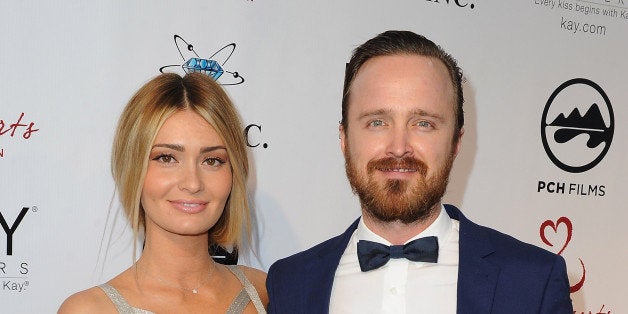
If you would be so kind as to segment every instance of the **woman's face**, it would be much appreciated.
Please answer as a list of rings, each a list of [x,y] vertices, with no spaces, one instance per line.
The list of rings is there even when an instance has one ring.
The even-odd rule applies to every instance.
[[[205,233],[217,222],[223,211],[232,186],[232,172],[224,142],[212,126],[199,115],[190,110],[184,110],[175,113],[166,120],[158,132],[151,148],[146,176],[142,190],[141,203],[145,211],[146,232],[161,231],[182,235],[197,235]]]

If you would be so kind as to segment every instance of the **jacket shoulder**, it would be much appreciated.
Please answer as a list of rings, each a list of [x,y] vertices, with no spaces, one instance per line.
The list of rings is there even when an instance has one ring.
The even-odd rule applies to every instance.
[[[517,239],[509,235],[488,227],[480,226],[478,224],[478,228],[483,231],[488,239],[495,249],[493,259],[502,261],[507,264],[511,262],[517,265],[525,264],[532,265],[546,265],[551,267],[558,259],[563,259],[556,254],[534,245]]]
[[[516,263],[520,261],[524,263],[528,262],[547,263],[553,264],[559,256],[544,249],[534,245],[524,242],[504,233],[488,227],[479,225],[466,218],[459,209],[451,205],[444,205],[451,218],[455,219],[460,221],[460,237],[461,253],[466,251],[466,248],[471,247],[475,255],[478,250],[490,257],[492,260],[501,261],[506,263],[511,261]]]
[[[477,225],[469,220],[456,208],[448,208],[451,217],[460,221],[460,262],[459,291],[473,291],[477,286],[476,278],[472,275],[481,267],[486,273],[495,275],[494,290],[492,310],[498,313],[566,313],[572,313],[572,307],[569,292],[569,285],[565,262],[562,257],[537,246],[521,241],[511,236],[488,227]],[[467,304],[474,304],[475,298],[463,298]]]
[[[341,234],[316,245],[308,249],[284,258],[278,260],[272,264],[269,270],[269,278],[271,275],[277,275],[277,273],[296,274],[300,273],[308,269],[310,264],[318,257],[330,254],[332,250],[336,250],[342,241],[343,235]],[[344,250],[343,246],[342,250]]]
[[[299,253],[279,260],[270,267],[266,283],[269,296],[269,313],[323,313],[328,306],[334,276],[339,260],[345,249],[351,234],[355,228],[351,229],[358,223],[354,223],[346,232]]]

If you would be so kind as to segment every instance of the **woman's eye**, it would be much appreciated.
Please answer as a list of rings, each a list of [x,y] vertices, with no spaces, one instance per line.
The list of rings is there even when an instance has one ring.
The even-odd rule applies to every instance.
[[[165,154],[161,154],[153,158],[153,160],[163,163],[171,163],[176,161],[172,155]]]
[[[222,159],[214,157],[210,157],[212,158],[207,158],[204,163],[205,163],[210,166],[215,167],[217,167],[222,165],[225,163]]]

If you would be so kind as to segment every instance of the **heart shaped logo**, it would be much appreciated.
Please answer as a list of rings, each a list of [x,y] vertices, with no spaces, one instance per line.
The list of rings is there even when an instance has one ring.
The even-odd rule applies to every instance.
[[[552,228],[555,234],[558,233],[558,226],[562,224],[566,225],[567,233],[563,246],[557,254],[560,255],[564,251],[571,239],[572,235],[572,224],[570,220],[566,217],[560,217],[555,224],[552,220],[547,220],[541,224],[540,229],[540,236],[543,242],[549,246],[553,247],[555,245],[550,241],[549,241],[546,235],[546,231],[548,227]]]

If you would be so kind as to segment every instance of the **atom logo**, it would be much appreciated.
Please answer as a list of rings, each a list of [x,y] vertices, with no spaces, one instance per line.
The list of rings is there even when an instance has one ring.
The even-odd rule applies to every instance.
[[[165,69],[173,67],[181,67],[185,73],[199,72],[207,75],[211,77],[222,85],[238,85],[244,83],[244,78],[237,72],[232,72],[225,69],[224,68],[225,63],[230,59],[236,47],[236,43],[231,43],[223,47],[207,58],[201,58],[194,49],[193,45],[189,43],[180,36],[175,34],[174,37],[175,45],[180,55],[183,60],[183,64],[166,65],[161,67],[159,70],[163,74]],[[217,61],[215,57],[220,54],[226,56],[221,63]],[[187,58],[185,57],[183,51],[186,51],[192,52],[194,56]],[[233,78],[230,80],[225,80],[223,74],[228,73]],[[224,78],[219,81],[220,77]],[[182,52],[182,47],[185,47]]]

